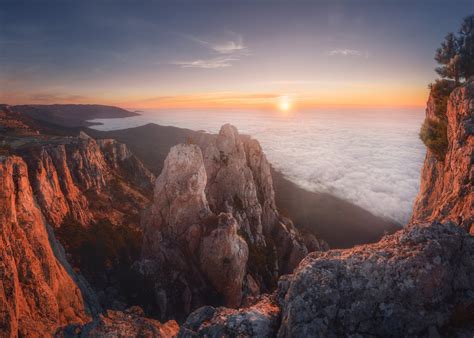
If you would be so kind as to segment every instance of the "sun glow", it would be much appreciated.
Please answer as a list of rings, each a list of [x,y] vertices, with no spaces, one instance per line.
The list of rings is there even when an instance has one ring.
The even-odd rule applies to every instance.
[[[278,107],[280,110],[285,112],[291,109],[291,104],[290,100],[288,96],[280,96],[278,102]]]

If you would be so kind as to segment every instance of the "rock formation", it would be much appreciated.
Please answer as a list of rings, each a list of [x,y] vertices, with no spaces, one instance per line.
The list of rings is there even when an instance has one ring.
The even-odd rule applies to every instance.
[[[204,134],[195,141],[202,149],[205,167],[208,178],[206,193],[210,208],[214,213],[225,212],[232,213],[238,223],[250,246],[260,251],[276,251],[275,270],[269,272],[275,275],[291,272],[307,253],[303,240],[290,220],[281,216],[276,207],[272,178],[269,164],[258,141],[239,134],[236,128],[229,124],[225,124],[217,135]],[[264,291],[271,286],[262,276],[263,272],[259,271],[253,274]],[[250,257],[251,262],[254,257]]]
[[[2,282],[0,292],[0,337],[38,337],[53,334],[58,327],[72,323],[82,323],[90,318],[90,309],[87,308],[80,290],[75,283],[71,270],[61,264],[53,251],[53,246],[57,245],[53,234],[47,231],[47,226],[35,200],[29,181],[27,164],[20,158],[15,156],[0,157],[0,273]]]
[[[216,215],[211,212],[205,194],[207,177],[200,148],[195,145],[177,145],[171,149],[161,174],[156,181],[154,203],[144,218],[144,231],[143,260],[136,266],[142,274],[154,280],[157,298],[162,299],[158,303],[162,319],[177,312],[188,313],[193,308],[206,303],[206,297],[212,296],[212,288],[220,295],[227,306],[239,306],[241,301],[243,280],[245,275],[248,256],[248,248],[246,243],[237,233],[239,226],[231,214]]]
[[[199,262],[201,269],[206,277],[210,280],[215,289],[222,295],[225,301],[225,305],[231,307],[237,307],[241,304],[243,290],[242,290],[244,278],[246,273],[246,268],[248,257],[248,247],[246,243],[237,233],[239,226],[231,214],[225,214],[223,213],[219,215],[217,227],[202,239],[199,255]]]
[[[173,320],[163,324],[156,320],[144,317],[143,309],[136,307],[132,307],[124,311],[116,311],[108,310],[105,314],[101,314],[97,319],[84,325],[71,325],[61,329],[56,333],[55,337],[60,338],[62,337],[67,338],[79,337],[83,338],[90,337],[153,337],[159,338],[163,337],[175,337],[179,330],[178,324]]]
[[[61,244],[56,239],[57,230],[66,225],[78,228],[75,233],[85,232],[90,225],[104,219],[121,226],[133,226],[139,230],[139,212],[148,205],[154,177],[130,152],[125,146],[112,140],[93,140],[83,133],[79,138],[41,134],[30,121],[7,107],[3,107],[0,122],[6,131],[2,136],[2,143],[9,146],[0,155],[0,273],[2,282],[0,290],[0,336],[24,336],[33,337],[51,336],[60,327],[74,324],[81,325],[93,319],[101,311],[96,294],[87,281],[79,274],[77,266],[71,267],[62,245],[68,246],[75,238],[61,237]]]
[[[280,309],[271,297],[267,296],[263,296],[255,304],[238,310],[220,307],[216,308],[209,306],[203,307],[198,309],[191,314],[183,324],[179,332],[179,337],[253,337],[270,337],[274,335],[278,328]]]
[[[378,243],[360,246],[350,249],[310,253],[300,264],[293,274],[282,276],[275,292],[252,305],[238,310],[223,308],[203,307],[193,312],[181,327],[180,336],[204,336],[215,337],[240,335],[245,336],[316,337],[365,336],[445,336],[472,335],[474,319],[474,294],[474,238],[456,225],[449,223],[432,223],[412,226],[385,237]]]
[[[237,308],[245,298],[257,296],[262,291],[270,290],[279,273],[292,271],[307,252],[303,240],[291,221],[280,216],[275,205],[270,167],[257,141],[239,135],[235,127],[225,124],[218,135],[203,134],[192,144],[174,146],[165,160],[163,171],[155,182],[154,202],[143,219],[144,239],[142,260],[135,266],[145,279],[153,281],[155,297],[163,320],[176,313],[185,314],[202,305],[215,303]]]
[[[280,280],[279,290],[282,309],[282,322],[278,333],[279,337],[303,336],[327,337],[353,335],[394,336],[415,336],[433,334],[437,332],[446,334],[448,328],[456,319],[457,311],[459,317],[466,316],[466,320],[474,320],[472,316],[474,281],[474,239],[463,230],[452,224],[434,223],[428,226],[414,226],[386,237],[376,244],[360,246],[350,250],[333,250],[322,253],[312,253],[305,258],[293,275]]]
[[[419,193],[414,205],[411,223],[423,222],[436,220],[441,221],[452,221],[473,232],[474,217],[473,210],[474,203],[473,199],[474,173],[472,165],[474,161],[474,83],[473,79],[453,91],[449,98],[446,112],[448,123],[448,149],[444,162],[438,160],[428,148],[421,174],[421,184]],[[433,99],[430,95],[426,112],[428,117],[436,119]]]
[[[123,222],[126,217],[130,217],[130,211],[138,217],[138,207],[144,208],[149,202],[147,196],[151,194],[152,184],[154,177],[130,152],[126,146],[113,140],[97,140],[82,138],[61,138],[38,145],[27,145],[16,149],[16,153],[20,155],[27,162],[32,186],[39,205],[48,222],[55,227],[59,227],[66,219],[85,226],[99,219],[106,217],[116,224]],[[110,206],[110,200],[117,199],[122,195],[128,196],[127,203],[118,202]],[[108,202],[110,212],[104,214],[104,207]]]

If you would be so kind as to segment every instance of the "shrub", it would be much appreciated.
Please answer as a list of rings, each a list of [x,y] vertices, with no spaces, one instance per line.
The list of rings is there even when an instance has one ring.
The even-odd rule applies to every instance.
[[[430,96],[432,97],[434,105],[434,114],[440,121],[427,117],[422,126],[419,134],[420,138],[426,146],[435,156],[440,161],[444,161],[448,146],[447,133],[447,115],[446,115],[449,96],[456,86],[455,82],[453,81],[442,79],[444,80],[437,80],[428,87],[431,89]]]
[[[447,137],[447,123],[444,121],[439,121],[439,122],[429,118],[426,118],[421,128],[419,136],[422,141],[426,145],[439,161],[444,161],[445,156],[447,151],[448,144]]]
[[[435,111],[434,112],[437,117],[442,120],[446,121],[447,119],[446,115],[447,107],[449,96],[456,86],[455,82],[448,80],[442,79],[444,80],[437,80],[433,83],[429,85],[430,90],[430,94],[433,99],[435,107]]]

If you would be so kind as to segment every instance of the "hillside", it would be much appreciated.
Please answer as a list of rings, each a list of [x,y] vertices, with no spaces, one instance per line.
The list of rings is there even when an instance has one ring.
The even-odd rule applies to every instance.
[[[102,105],[84,104],[54,104],[52,105],[21,105],[11,106],[12,110],[19,112],[34,119],[48,122],[66,127],[88,126],[94,124],[86,121],[99,118],[121,118],[139,115],[138,114],[118,107]]]

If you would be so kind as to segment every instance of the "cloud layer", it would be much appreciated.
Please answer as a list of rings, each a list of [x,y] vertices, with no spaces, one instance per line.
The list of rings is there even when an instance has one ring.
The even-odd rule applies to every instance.
[[[163,125],[171,125],[198,130],[217,132],[222,124],[230,122],[237,126],[242,133],[250,134],[259,140],[271,163],[291,180],[307,190],[327,192],[349,201],[366,209],[377,215],[405,224],[411,215],[413,201],[419,188],[419,176],[425,150],[418,136],[419,127],[423,119],[423,112],[421,108],[414,110],[377,110],[373,109],[363,110],[326,111],[321,110],[297,114],[291,117],[280,117],[275,114],[266,114],[254,112],[199,112],[193,111],[163,112],[125,119],[109,119],[101,129],[121,129],[153,122]]]

